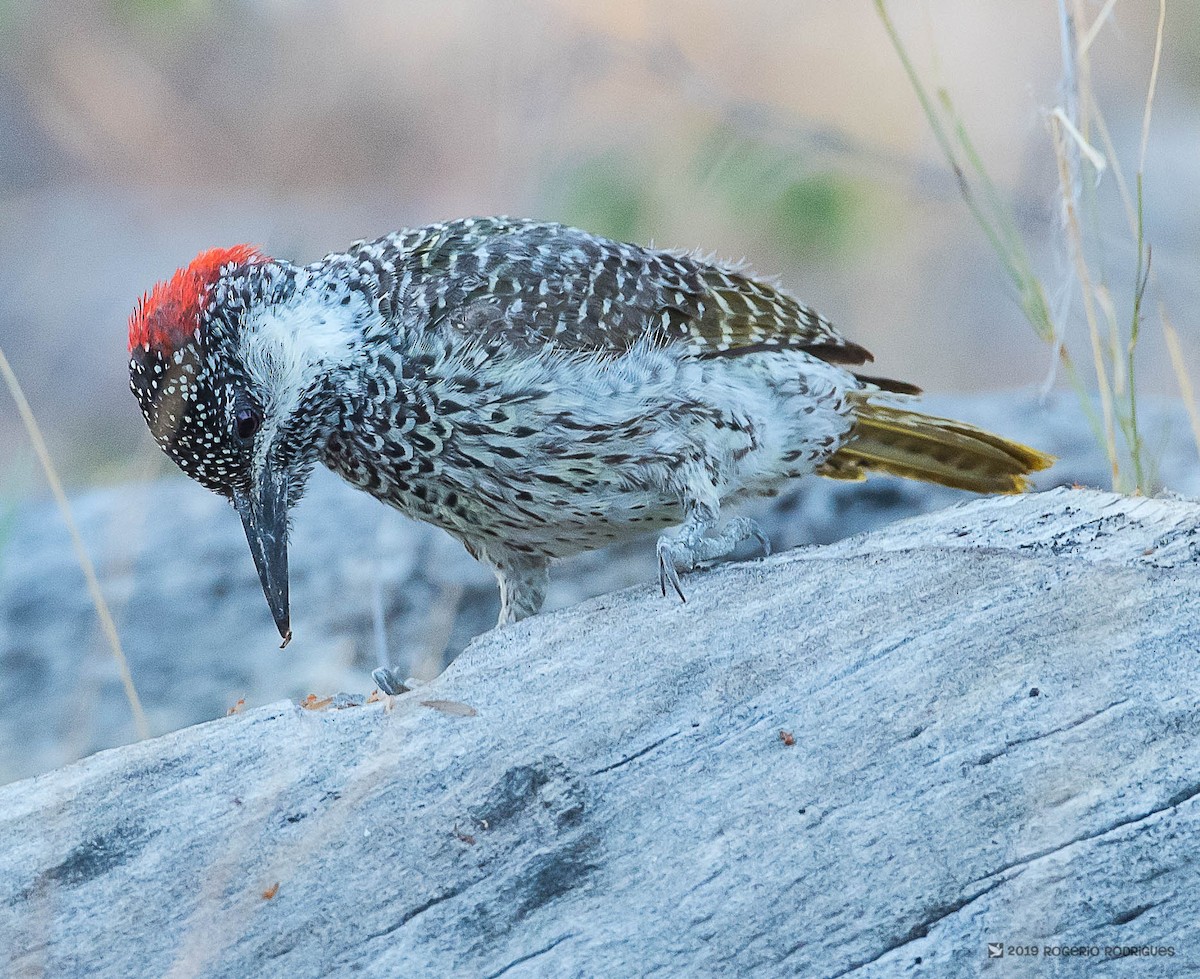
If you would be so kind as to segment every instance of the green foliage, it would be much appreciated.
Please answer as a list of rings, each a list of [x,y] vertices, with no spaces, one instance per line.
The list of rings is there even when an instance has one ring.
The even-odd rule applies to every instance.
[[[777,191],[800,169],[800,163],[793,155],[759,141],[745,137],[729,126],[717,126],[702,142],[695,155],[693,178],[700,188],[711,188],[736,207],[760,207],[764,195]]]
[[[770,217],[777,239],[794,257],[802,259],[843,249],[849,237],[849,228],[855,216],[856,197],[847,181],[828,175],[817,175],[792,181],[777,198]]]
[[[848,178],[830,173],[812,173],[797,153],[737,134],[727,127],[719,127],[702,143],[696,155],[694,172],[698,186],[696,193],[715,192],[731,210],[773,239],[775,247],[795,260],[804,261],[842,250],[849,242],[861,210],[862,189]]]
[[[114,19],[123,24],[156,24],[177,25],[181,20],[193,21],[208,15],[213,5],[209,0],[108,0]]]
[[[20,4],[15,0],[0,0],[0,53],[7,55],[12,51],[18,48],[24,23],[29,21],[36,13],[30,9],[34,4]]]
[[[717,127],[699,144],[688,167],[682,168],[670,186],[655,187],[647,168],[624,156],[611,153],[585,161],[559,177],[560,186],[547,195],[556,202],[558,219],[617,240],[644,241],[651,237],[655,212],[669,205],[680,206],[680,200],[703,202],[705,209],[722,208],[777,251],[800,263],[847,248],[862,211],[863,187],[848,178],[829,173],[812,173],[796,153],[739,134],[727,127]]]
[[[645,188],[646,182],[624,158],[611,154],[585,162],[567,175],[561,198],[560,214],[565,222],[618,240],[637,241],[646,230],[649,199]]]

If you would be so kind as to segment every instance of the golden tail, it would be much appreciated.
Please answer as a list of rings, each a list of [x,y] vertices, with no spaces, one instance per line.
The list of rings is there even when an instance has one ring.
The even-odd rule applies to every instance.
[[[1027,474],[1050,467],[1056,459],[1035,449],[1002,438],[968,424],[873,403],[863,399],[855,408],[856,424],[849,441],[817,470],[820,475],[838,479],[862,480],[869,471],[882,471],[903,477],[981,493],[1016,494],[1030,489]]]

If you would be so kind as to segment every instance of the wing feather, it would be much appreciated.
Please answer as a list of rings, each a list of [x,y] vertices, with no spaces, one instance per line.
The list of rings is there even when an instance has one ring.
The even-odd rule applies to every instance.
[[[773,349],[801,350],[832,363],[858,365],[873,359],[864,348],[845,339],[829,321],[782,290],[743,271],[686,254],[621,243],[561,225],[504,218],[478,218],[433,225],[357,246],[365,254],[377,255],[382,245],[396,252],[395,303],[414,302],[428,310],[431,326],[461,330],[487,343],[540,348],[550,344],[565,351],[621,354],[640,341],[688,345],[699,357],[726,357]]]

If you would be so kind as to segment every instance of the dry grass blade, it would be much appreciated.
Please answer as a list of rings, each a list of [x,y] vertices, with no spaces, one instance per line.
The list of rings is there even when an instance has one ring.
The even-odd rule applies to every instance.
[[[1031,326],[1045,342],[1055,344],[1058,339],[1043,284],[1034,273],[1028,253],[1017,229],[1010,209],[1005,203],[972,141],[946,89],[939,88],[937,102],[929,94],[888,12],[885,0],[875,0],[876,12],[900,61],[945,159],[954,173],[962,198],[996,254],[1017,293],[1019,305]],[[1059,344],[1058,355],[1073,385],[1079,387],[1068,352]],[[976,194],[975,185],[980,188],[982,194]]]
[[[875,9],[896,52],[946,160],[957,178],[962,196],[1016,288],[1022,310],[1039,337],[1051,344],[1110,463],[1113,489],[1151,493],[1154,467],[1146,463],[1144,441],[1139,428],[1136,362],[1144,298],[1149,284],[1156,283],[1143,225],[1143,173],[1162,52],[1167,0],[1159,0],[1156,40],[1143,114],[1135,197],[1127,183],[1093,89],[1090,51],[1117,6],[1117,0],[1106,0],[1090,22],[1086,0],[1057,0],[1063,63],[1063,104],[1046,113],[1059,180],[1064,244],[1082,303],[1088,334],[1096,390],[1089,391],[1074,370],[1062,330],[1067,314],[1065,303],[1057,318],[1050,312],[1045,284],[1035,270],[1010,208],[1000,194],[946,89],[938,87],[936,100],[924,84],[888,14],[886,0],[875,0]],[[1137,249],[1129,319],[1109,289],[1094,188],[1111,167]],[[1126,449],[1132,475],[1121,472]],[[1092,141],[1092,131],[1098,132],[1103,152]],[[1093,395],[1099,400],[1099,412],[1092,406]],[[1118,451],[1118,433],[1124,446]]]
[[[1082,229],[1072,190],[1073,178],[1064,130],[1056,118],[1051,115],[1050,122],[1059,174],[1065,226],[1076,275],[1080,284],[1085,316],[1087,322],[1104,428],[1104,447],[1110,464],[1114,486],[1119,478],[1119,460],[1116,444],[1116,429],[1112,386],[1109,376],[1104,344],[1097,316],[1093,279],[1085,255]]]
[[[1144,171],[1145,160],[1153,105],[1156,90],[1162,51],[1166,9],[1166,0],[1160,0],[1154,53],[1151,73],[1144,110],[1139,159],[1139,172]]]
[[[1189,418],[1198,454],[1200,454],[1200,410],[1196,403],[1194,391],[1187,369],[1178,335],[1165,310],[1160,303],[1159,311],[1168,350],[1177,381]]]
[[[78,562],[87,582],[89,592],[103,631],[112,651],[132,713],[135,729],[139,738],[148,738],[150,733],[144,712],[113,620],[99,583],[94,567],[74,519],[69,503],[34,416],[17,378],[1,348],[0,351],[0,370],[18,410],[72,540]]]
[[[453,716],[464,717],[473,717],[478,715],[478,711],[471,706],[463,703],[447,700],[422,700],[419,705]]]
[[[1079,43],[1078,48],[1081,53],[1087,53],[1107,21],[1118,0],[1108,0],[1096,17],[1091,26]]]

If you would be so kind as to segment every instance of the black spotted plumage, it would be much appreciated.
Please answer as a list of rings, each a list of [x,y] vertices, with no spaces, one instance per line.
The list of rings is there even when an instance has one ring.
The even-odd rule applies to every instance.
[[[469,337],[491,343],[534,347],[549,343],[564,351],[621,354],[640,340],[685,344],[703,357],[777,348],[801,350],[833,363],[860,364],[872,359],[866,349],[845,339],[824,318],[789,295],[734,268],[683,253],[662,251],[613,241],[562,225],[504,218],[475,218],[427,227],[353,245],[346,255],[326,258],[373,275],[393,307],[408,304],[428,313],[430,326],[445,324]]]
[[[147,296],[131,318],[131,383],[156,439],[187,474],[229,497],[239,511],[280,633],[290,635],[286,591],[286,508],[300,499],[309,471],[317,461],[393,507],[445,529],[495,570],[501,589],[503,623],[537,612],[545,593],[549,561],[641,532],[681,525],[679,534],[659,537],[660,585],[681,592],[678,573],[725,555],[746,538],[766,539],[744,516],[720,523],[724,504],[777,491],[785,481],[813,472],[854,480],[875,469],[976,490],[1011,492],[1025,488],[1024,474],[1049,464],[1046,456],[966,425],[879,405],[875,396],[915,394],[911,384],[853,374],[871,355],[786,292],[741,270],[690,255],[617,242],[561,225],[505,218],[473,218],[396,232],[304,266],[266,257],[248,245],[206,253]]]

